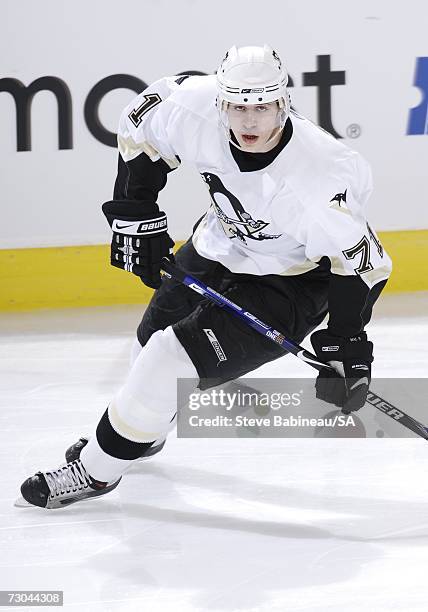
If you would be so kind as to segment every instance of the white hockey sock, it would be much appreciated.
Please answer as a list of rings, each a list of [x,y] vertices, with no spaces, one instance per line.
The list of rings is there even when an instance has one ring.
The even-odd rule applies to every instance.
[[[165,438],[167,434],[175,425],[175,416],[177,409],[177,378],[194,378],[196,383],[199,379],[197,372],[191,360],[173,332],[170,326],[165,331],[159,330],[154,334],[140,352],[124,384],[108,408],[108,421],[116,433],[127,441],[138,443],[146,443]],[[98,443],[95,435],[82,450],[80,458],[86,470],[94,479],[106,482],[111,482],[119,478],[136,459],[121,459],[114,456],[114,448],[111,449],[112,456],[105,452]]]
[[[110,422],[114,430],[120,435],[134,442],[150,442],[163,437],[174,427],[174,416],[177,410],[177,378],[192,378],[198,382],[199,378],[196,369],[185,350],[180,343],[174,333],[172,327],[154,333],[139,354],[130,372],[124,385],[110,404],[108,413]]]

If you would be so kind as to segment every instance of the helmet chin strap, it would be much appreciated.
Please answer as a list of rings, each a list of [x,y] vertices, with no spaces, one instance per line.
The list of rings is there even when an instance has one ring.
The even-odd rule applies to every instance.
[[[229,141],[233,146],[241,151],[246,152],[239,144],[232,130],[229,130],[229,137],[228,139]]]
[[[278,135],[281,134],[284,128],[284,126],[281,126],[281,125],[273,129],[271,136],[269,138],[266,142],[266,144],[268,144],[277,138]]]

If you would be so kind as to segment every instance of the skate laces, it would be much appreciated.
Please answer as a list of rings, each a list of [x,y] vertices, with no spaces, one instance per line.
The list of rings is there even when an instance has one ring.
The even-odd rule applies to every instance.
[[[51,497],[56,497],[68,494],[68,493],[80,491],[87,488],[91,484],[91,480],[84,467],[78,459],[60,468],[44,473],[46,481],[50,490]]]

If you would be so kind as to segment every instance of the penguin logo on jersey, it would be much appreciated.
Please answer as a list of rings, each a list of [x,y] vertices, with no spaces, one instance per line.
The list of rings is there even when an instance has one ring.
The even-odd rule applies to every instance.
[[[330,207],[338,211],[342,212],[346,214],[351,214],[350,209],[346,206],[347,194],[347,189],[342,193],[336,193],[330,201]]]
[[[342,193],[338,193],[329,201],[332,202],[337,202],[339,207],[340,205],[341,207],[341,202],[347,203],[346,202],[346,198],[347,190],[346,190]]]
[[[248,239],[261,241],[279,238],[283,234],[267,234],[262,231],[270,224],[262,220],[254,220],[249,213],[245,211],[241,203],[236,196],[226,189],[219,177],[214,174],[213,173],[200,173],[210,192],[211,197],[214,210],[227,236],[231,239],[236,238],[246,245]],[[225,197],[235,212],[236,218],[229,217],[222,209],[219,203]]]

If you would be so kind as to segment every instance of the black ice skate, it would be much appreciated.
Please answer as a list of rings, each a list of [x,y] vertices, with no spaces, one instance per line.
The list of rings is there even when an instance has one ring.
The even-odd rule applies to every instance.
[[[51,471],[39,472],[24,481],[21,487],[22,499],[18,499],[14,504],[19,507],[37,506],[49,509],[54,509],[64,507],[73,503],[106,494],[116,488],[122,478],[110,483],[104,483],[94,480],[86,471],[79,459]]]
[[[65,457],[68,464],[69,463],[80,458],[80,454],[82,450],[86,445],[90,439],[87,437],[81,437],[79,440],[68,448],[65,453]],[[166,440],[162,440],[161,442],[156,441],[154,445],[149,447],[145,452],[144,455],[139,458],[138,461],[142,461],[147,459],[151,457],[161,451],[165,444]]]

